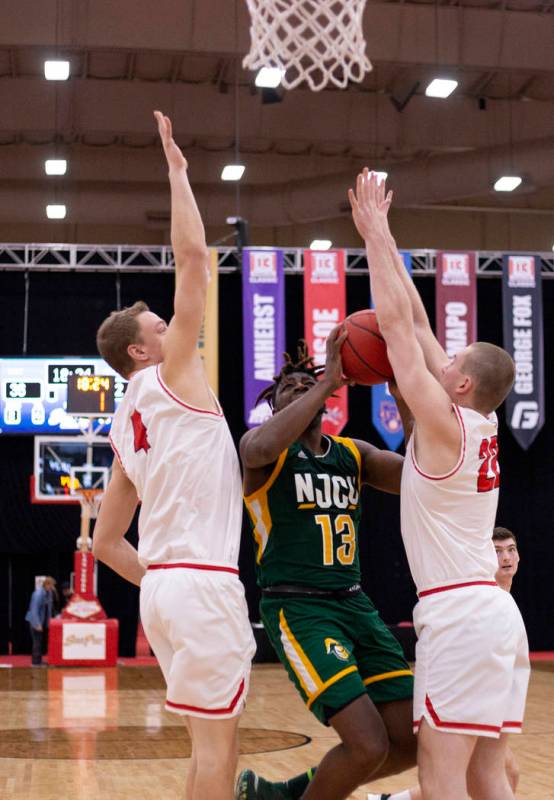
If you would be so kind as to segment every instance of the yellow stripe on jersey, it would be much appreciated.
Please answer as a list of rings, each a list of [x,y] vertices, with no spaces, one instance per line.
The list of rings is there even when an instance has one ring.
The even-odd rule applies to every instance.
[[[254,537],[257,544],[256,562],[259,564],[268,541],[272,526],[272,521],[268,502],[267,493],[279,475],[283,467],[288,452],[288,448],[281,453],[271,474],[265,483],[257,490],[244,498],[247,509],[252,520]]]
[[[372,676],[363,680],[365,686],[381,681],[393,678],[404,676],[412,676],[413,672],[408,669],[403,669],[380,674]]]
[[[356,461],[358,468],[358,490],[360,491],[362,482],[361,478],[362,474],[362,460],[360,451],[352,439],[347,437],[342,437],[331,435],[331,439],[340,444],[341,444],[351,451]]]
[[[318,691],[308,699],[307,708],[309,709],[315,701],[325,690],[338,681],[347,675],[350,674],[358,669],[355,665],[351,665],[333,676],[325,682],[322,685]]]
[[[290,665],[297,677],[305,693],[309,699],[318,694],[324,685],[315,668],[306,655],[291,631],[282,608],[279,617],[280,638],[284,649],[285,654]]]

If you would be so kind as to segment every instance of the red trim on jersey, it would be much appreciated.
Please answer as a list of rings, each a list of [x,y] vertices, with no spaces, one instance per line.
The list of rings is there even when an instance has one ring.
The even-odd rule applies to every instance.
[[[419,598],[436,593],[444,592],[453,589],[462,588],[470,586],[478,585],[482,585],[499,586],[495,581],[484,581],[473,581],[450,585],[438,587],[422,591],[417,594]]]
[[[125,469],[123,465],[122,459],[118,450],[112,438],[111,433],[108,437],[108,439],[112,449],[114,452],[123,471],[125,472]]]
[[[176,703],[166,699],[166,705],[172,708],[188,711],[216,715],[229,713],[233,711],[239,701],[244,690],[244,679],[242,679],[238,691],[228,707],[223,709],[209,709],[183,704]]]
[[[202,414],[206,414],[218,417],[223,417],[223,412],[217,412],[205,409],[201,409],[192,406],[186,403],[173,394],[163,381],[160,374],[158,365],[156,368],[156,375],[159,383],[162,388],[175,402],[191,411]]]
[[[522,727],[522,722],[510,721],[506,721],[502,723],[502,728],[507,727],[523,728]]]
[[[467,723],[444,721],[440,719],[434,708],[428,695],[426,695],[425,702],[426,707],[430,714],[436,726],[440,728],[453,728],[463,730],[468,730],[487,731],[496,733],[500,733],[501,729],[501,726],[490,725],[477,723]]]
[[[415,448],[415,440],[413,437],[410,450],[412,463],[419,474],[427,479],[435,481],[440,481],[448,479],[458,472],[462,465],[465,457],[466,445],[466,432],[462,417],[458,409],[457,405],[453,404],[453,408],[457,417],[462,433],[462,444],[460,457],[455,467],[447,474],[437,476],[429,475],[420,469],[415,459],[414,446]]]
[[[238,569],[229,567],[185,562],[181,562],[177,563],[157,564],[151,564],[147,566],[147,570],[171,569],[178,568],[184,568],[196,570],[218,571],[231,573],[237,575],[239,574]]]

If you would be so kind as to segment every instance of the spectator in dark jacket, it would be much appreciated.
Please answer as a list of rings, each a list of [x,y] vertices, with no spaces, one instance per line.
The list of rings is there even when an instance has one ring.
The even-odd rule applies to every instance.
[[[42,662],[43,641],[45,642],[50,619],[52,615],[55,589],[55,581],[52,577],[47,576],[40,587],[33,592],[25,619],[29,622],[32,642],[32,665],[36,666],[40,666]]]

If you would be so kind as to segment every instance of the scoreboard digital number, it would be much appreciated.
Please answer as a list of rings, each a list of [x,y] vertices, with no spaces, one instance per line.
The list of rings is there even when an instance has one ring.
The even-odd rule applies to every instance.
[[[115,413],[115,381],[113,375],[92,375],[72,374],[67,377],[67,405],[66,409],[68,413],[87,416],[102,416]]]

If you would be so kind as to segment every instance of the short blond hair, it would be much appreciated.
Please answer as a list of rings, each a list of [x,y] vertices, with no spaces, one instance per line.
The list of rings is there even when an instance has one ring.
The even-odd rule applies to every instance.
[[[118,311],[113,311],[99,326],[96,337],[97,348],[100,354],[112,368],[124,378],[128,378],[135,368],[135,363],[128,352],[129,345],[141,342],[138,316],[150,309],[144,301],[137,301],[131,306]]]
[[[506,350],[487,342],[476,342],[471,345],[460,368],[463,373],[473,378],[475,382],[474,396],[476,405],[488,414],[499,407],[509,393],[513,385],[515,376],[515,369],[513,360]]]

